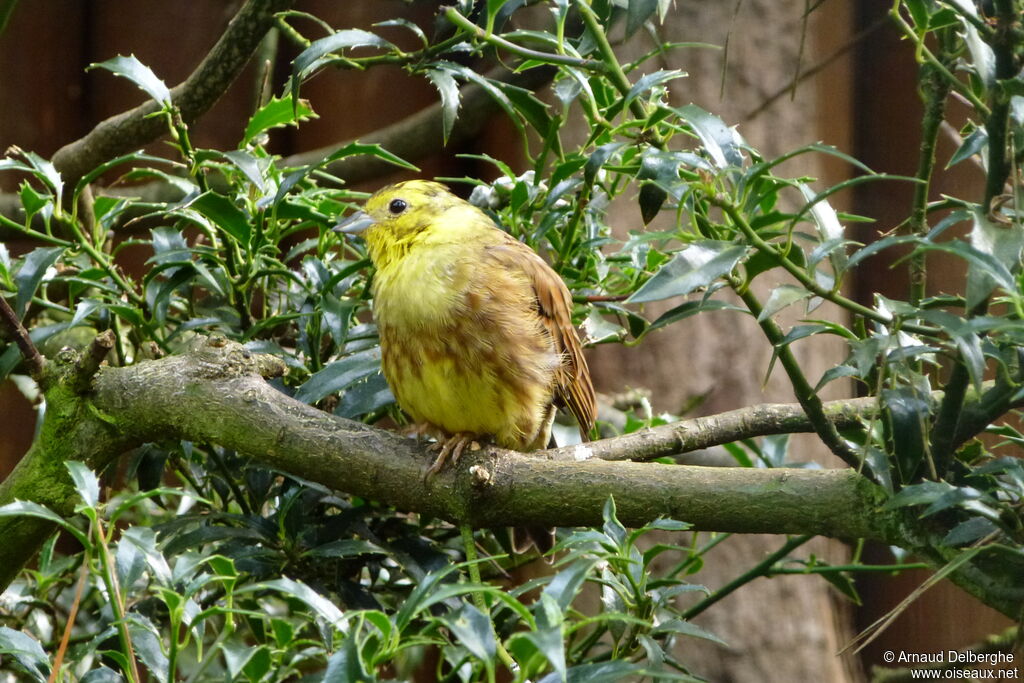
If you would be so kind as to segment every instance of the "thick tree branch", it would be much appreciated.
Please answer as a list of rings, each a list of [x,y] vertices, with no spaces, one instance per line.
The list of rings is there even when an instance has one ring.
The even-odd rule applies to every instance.
[[[240,73],[266,33],[273,25],[274,14],[289,8],[295,0],[249,0],[231,21],[225,32],[196,69],[185,81],[172,89],[172,100],[179,109],[185,122],[190,124],[210,108]],[[51,159],[67,184],[74,186],[82,176],[103,163],[151,142],[168,131],[164,118],[150,116],[160,109],[156,102],[150,101],[135,108],[104,120],[82,138],[59,149]]]
[[[360,496],[385,502],[394,507],[482,527],[512,525],[600,525],[603,503],[614,494],[622,522],[638,526],[662,515],[686,520],[700,529],[757,533],[811,533],[846,538],[868,537],[894,543],[893,530],[878,522],[879,492],[867,480],[848,470],[710,468],[627,462],[552,460],[493,449],[466,455],[460,465],[424,483],[422,474],[431,455],[416,441],[326,414],[275,391],[262,377],[284,371],[277,359],[251,354],[236,343],[204,339],[191,353],[121,368],[100,368],[90,395],[74,395],[79,362],[72,353],[57,359],[57,372],[69,378],[61,395],[47,395],[50,406],[46,433],[0,489],[0,504],[27,497],[66,514],[73,506],[67,499],[72,494],[62,462],[78,458],[99,469],[120,451],[150,441],[174,438],[213,442],[248,454],[266,465]],[[0,545],[0,566],[21,566],[29,557],[12,557],[23,543]],[[12,519],[0,519],[0,536],[6,539]],[[25,539],[42,538],[34,526]],[[71,421],[62,426],[55,413]],[[588,447],[605,448],[602,441]]]
[[[94,404],[141,442],[165,437],[214,442],[253,456],[263,463],[352,494],[389,503],[397,508],[484,527],[516,524],[599,525],[602,508],[609,494],[615,494],[622,522],[638,526],[662,514],[683,519],[702,529],[739,532],[810,533],[849,538],[866,537],[892,541],[887,529],[874,525],[872,511],[878,501],[872,485],[851,471],[689,467],[623,462],[549,460],[491,448],[465,457],[462,465],[423,482],[424,469],[430,457],[421,444],[394,434],[326,414],[277,392],[251,371],[238,377],[234,371],[254,362],[241,347],[231,343],[223,350],[205,345],[195,353],[124,368],[101,370],[95,383]]]
[[[422,476],[430,454],[417,442],[352,421],[334,417],[283,395],[261,378],[283,372],[284,366],[277,358],[252,354],[236,343],[203,338],[188,353],[124,368],[101,367],[87,395],[74,390],[80,368],[74,353],[64,351],[51,365],[56,378],[46,396],[50,408],[41,438],[0,489],[0,506],[16,499],[30,499],[68,515],[76,497],[64,469],[65,460],[78,459],[99,470],[125,450],[149,441],[179,439],[216,443],[249,455],[265,465],[359,496],[384,502],[397,508],[480,527],[515,525],[597,525],[608,496],[615,496],[619,517],[626,525],[637,526],[663,515],[692,523],[695,529],[747,533],[815,534],[841,538],[868,538],[915,549],[927,548],[928,532],[898,511],[882,510],[885,497],[879,488],[852,470],[770,469],[668,465],[632,462],[610,462],[592,457],[577,460],[553,459],[490,449],[464,455],[460,463],[425,483]],[[0,520],[0,588],[34,553],[50,527],[39,520],[19,517]],[[973,593],[1007,614],[1024,606],[1024,591],[990,586],[993,568],[970,564],[955,575]],[[614,448],[605,444],[637,444],[632,435],[575,448],[576,457]],[[949,560],[944,554],[923,553],[936,564]],[[788,410],[770,407],[765,412],[787,414]]]

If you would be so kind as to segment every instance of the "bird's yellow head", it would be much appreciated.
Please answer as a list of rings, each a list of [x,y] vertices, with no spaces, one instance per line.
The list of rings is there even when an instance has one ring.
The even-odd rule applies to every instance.
[[[363,210],[335,227],[336,231],[352,234],[362,234],[367,241],[370,257],[379,269],[408,252],[417,240],[429,237],[442,239],[449,232],[453,237],[464,229],[467,223],[476,223],[481,219],[490,224],[485,214],[453,194],[443,185],[434,181],[412,180],[386,186],[375,193],[366,201]]]

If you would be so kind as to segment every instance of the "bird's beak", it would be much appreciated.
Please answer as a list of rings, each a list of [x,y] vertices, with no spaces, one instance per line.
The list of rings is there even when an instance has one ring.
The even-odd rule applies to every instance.
[[[373,219],[369,217],[365,212],[359,211],[346,219],[340,222],[332,228],[332,231],[350,234],[360,234],[374,224]]]

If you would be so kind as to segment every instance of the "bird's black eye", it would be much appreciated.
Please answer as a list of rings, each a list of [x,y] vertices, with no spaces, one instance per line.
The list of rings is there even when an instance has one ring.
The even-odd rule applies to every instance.
[[[407,202],[401,199],[394,199],[388,204],[389,211],[393,214],[399,214],[404,211],[407,207]]]

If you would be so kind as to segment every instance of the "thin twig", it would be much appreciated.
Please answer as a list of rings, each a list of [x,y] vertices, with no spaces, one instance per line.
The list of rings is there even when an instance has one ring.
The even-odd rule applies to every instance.
[[[61,666],[65,655],[84,591],[89,572],[89,559],[87,554],[83,554],[82,562],[74,596],[58,650],[55,655],[49,678],[47,683],[55,683],[58,679]]]
[[[138,667],[127,619],[126,602],[120,587],[115,563],[110,551],[106,536],[102,524],[96,523],[94,527],[95,536],[100,553],[100,557],[103,567],[103,578],[109,594],[110,604],[123,650],[122,652],[129,665],[128,675],[131,683],[141,683]]]
[[[889,14],[906,38],[912,41],[915,46],[918,62],[930,64],[949,83],[951,87],[959,93],[980,113],[986,116],[990,113],[987,105],[983,102],[939,60],[925,44],[924,39],[918,35],[912,26],[904,19],[899,10],[899,1],[897,0],[894,4]]]
[[[576,6],[591,37],[596,44],[598,53],[602,59],[606,76],[622,97],[628,97],[633,85],[629,80],[618,60],[605,32],[592,8],[585,2],[577,2]],[[630,111],[634,117],[640,120],[646,119],[648,115],[647,106],[639,97],[633,97],[629,103]],[[658,136],[654,135],[654,131],[650,131],[652,144],[657,147],[661,147],[663,143]]]
[[[822,401],[807,379],[789,344],[784,343],[784,334],[776,322],[770,317],[761,319],[762,308],[760,302],[749,288],[743,289],[734,287],[748,309],[755,318],[768,340],[775,350],[779,361],[787,375],[795,395],[814,428],[816,434],[832,453],[841,459],[852,468],[857,469],[861,467],[861,458],[839,433],[834,423],[829,420],[824,410]]]
[[[884,325],[890,325],[894,322],[891,316],[847,298],[833,289],[822,286],[800,266],[793,261],[781,255],[775,245],[764,240],[753,228],[744,216],[739,207],[726,195],[708,195],[708,200],[715,206],[722,209],[753,247],[764,254],[778,259],[779,264],[806,289],[814,294],[855,314]],[[939,331],[935,328],[917,324],[903,323],[900,329],[915,334],[934,335]]]
[[[716,591],[711,595],[689,609],[682,615],[688,621],[744,585],[762,576],[768,575],[771,568],[776,562],[784,558],[792,551],[811,540],[814,536],[802,535],[791,538],[777,550],[767,556],[760,562],[735,579]]]
[[[530,455],[553,460],[573,461],[584,455],[589,458],[611,461],[632,461],[645,462],[684,454],[742,440],[777,434],[814,433],[816,428],[799,402],[779,404],[758,404],[707,416],[683,420],[619,436],[577,445],[534,452]],[[822,415],[838,430],[865,429],[879,413],[879,401],[876,395],[864,397],[821,402]],[[994,381],[986,381],[979,396],[985,396],[996,386]],[[937,404],[943,399],[943,391],[933,391],[930,396],[931,403]],[[1007,406],[1007,410],[1022,404],[1024,400],[1019,400],[1014,404]]]
[[[665,457],[672,457],[750,438],[785,433],[810,433],[816,431],[800,403],[780,404],[759,404],[717,414],[684,420],[639,431],[609,439],[604,439],[584,444],[590,457],[611,461],[650,461]],[[839,429],[857,428],[878,412],[878,401],[875,396],[823,402],[822,407],[823,415]],[[533,453],[555,460],[573,460],[577,455],[577,445]]]
[[[884,17],[877,20],[867,27],[861,30],[828,56],[808,69],[800,71],[791,81],[767,98],[756,108],[746,115],[744,121],[748,122],[755,118],[769,108],[777,101],[788,94],[794,93],[797,85],[811,78],[827,68],[844,56],[860,43],[888,22],[888,18]]]
[[[889,627],[895,620],[903,612],[926,591],[940,582],[986,548],[977,545],[963,552],[953,560],[949,562],[927,578],[895,607],[863,630],[839,651],[840,655],[848,651],[858,653]]]
[[[445,16],[452,24],[484,41],[513,54],[529,59],[533,59],[550,64],[557,64],[595,71],[605,71],[605,64],[599,61],[560,54],[542,52],[521,46],[492,33],[488,33],[465,17],[454,7],[448,7],[445,11]]]
[[[77,366],[78,375],[76,381],[76,390],[83,391],[88,389],[94,376],[99,369],[100,365],[114,347],[115,343],[114,333],[110,330],[106,330],[94,338],[87,349],[79,359]]]
[[[367,144],[378,144],[406,161],[415,162],[437,152],[442,142],[443,107],[437,102],[392,124],[360,137],[358,141]],[[452,147],[479,134],[499,106],[493,97],[479,85],[471,84],[460,89],[460,104],[459,115],[448,139],[448,146]],[[337,160],[325,168],[328,173],[342,178],[349,184],[370,180],[395,170],[394,166],[373,156],[361,155]],[[548,84],[557,72],[552,68],[540,67],[514,74],[501,66],[483,75],[487,80],[498,80],[533,91],[539,90]],[[341,147],[355,140],[348,140],[289,156],[281,161],[281,167],[296,167],[318,163]]]
[[[32,378],[37,381],[41,380],[45,366],[45,359],[39,352],[32,341],[28,332],[14,311],[3,296],[0,296],[0,318],[18,346],[29,368],[29,373]]]

